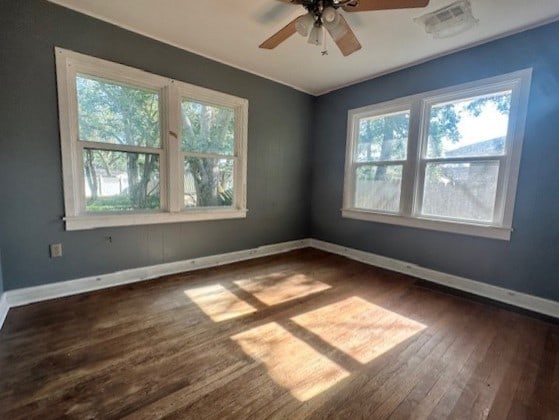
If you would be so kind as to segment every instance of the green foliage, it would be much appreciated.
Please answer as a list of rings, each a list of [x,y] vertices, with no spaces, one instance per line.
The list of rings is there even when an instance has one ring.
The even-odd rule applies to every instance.
[[[81,141],[87,141],[156,148],[161,146],[159,99],[158,93],[140,88],[128,86],[88,76],[78,75],[76,82],[78,101],[79,135]],[[159,208],[159,164],[158,155],[146,153],[130,153],[92,149],[86,149],[84,153],[84,171],[92,196],[88,206],[89,211],[118,211]],[[185,100],[181,103],[182,136],[181,141],[182,151],[189,153],[203,153],[228,157],[234,156],[235,117],[232,109]],[[224,192],[232,185],[233,160],[204,158],[189,156],[187,160],[187,169],[192,175],[195,183],[197,206],[232,205],[233,194]],[[113,176],[124,172],[128,175],[128,188],[120,197],[99,197],[98,175]]]
[[[359,122],[359,137],[357,147],[357,161],[362,162],[369,162],[405,160],[406,156],[409,125],[409,112],[400,113],[364,119]],[[510,93],[502,93],[494,95],[463,101],[433,106],[431,110],[429,125],[428,156],[444,156],[443,147],[443,141],[455,143],[461,140],[459,125],[462,113],[465,112],[475,117],[479,116],[489,104],[494,104],[497,110],[503,114],[508,114],[510,107]],[[361,168],[359,176],[365,179],[373,179],[377,181],[392,180],[399,175],[393,170],[393,166],[371,166]]]
[[[369,161],[373,160],[380,161],[405,159],[406,155],[407,142],[409,127],[409,112],[361,120],[359,127],[359,139],[358,148],[359,160],[364,161]]]
[[[234,153],[234,139],[235,127],[234,110],[229,108],[219,107],[191,101],[192,100],[184,100],[181,105],[181,110],[182,136],[181,140],[182,150],[186,152],[211,153],[226,156],[232,156]]]
[[[129,211],[138,210],[138,208],[128,195],[121,195],[117,196],[91,198],[87,200],[86,205],[87,212],[110,212]],[[159,195],[149,195],[146,201],[146,205],[143,209],[158,209],[160,206]]]
[[[181,147],[186,153],[207,153],[224,157],[234,157],[235,133],[234,109],[213,106],[188,100],[184,100],[181,105],[181,122],[182,126]],[[224,193],[232,182],[233,174],[233,159],[203,158],[187,155],[187,170],[192,176],[195,182],[197,206],[202,207],[231,205],[233,200],[233,194],[229,197]]]
[[[160,148],[159,97],[158,93],[94,78],[89,76],[77,76],[76,83],[78,102],[79,136],[81,141],[86,141],[148,147]],[[117,200],[116,206],[122,210],[151,208],[153,202],[159,202],[159,156],[154,154],[132,153],[94,149],[85,149],[84,154],[84,172],[95,204],[98,199],[98,175],[112,176],[116,173],[126,172],[128,176],[128,196],[131,204],[124,204]],[[93,205],[96,208],[104,208],[102,203]]]
[[[454,143],[460,140],[461,136],[458,130],[458,124],[460,121],[460,117],[454,104],[447,104],[442,106],[435,106],[431,108],[430,122],[429,127],[429,155],[440,156],[442,155],[442,140],[445,139],[449,140]]]
[[[81,140],[150,147],[160,147],[159,95],[154,92],[135,87],[130,87],[92,78],[77,76],[79,130]]]
[[[509,114],[511,101],[511,96],[510,92],[502,94],[495,95],[489,96],[479,98],[471,102],[467,107],[468,112],[474,116],[479,116],[483,112],[483,108],[489,103],[493,103],[501,114],[505,115]]]

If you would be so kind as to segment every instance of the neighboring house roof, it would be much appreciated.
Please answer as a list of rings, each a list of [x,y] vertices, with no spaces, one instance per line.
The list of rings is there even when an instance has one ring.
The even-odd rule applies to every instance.
[[[455,149],[451,151],[446,152],[446,157],[474,156],[485,156],[489,155],[500,154],[504,149],[505,137],[500,137],[481,142],[472,144]]]

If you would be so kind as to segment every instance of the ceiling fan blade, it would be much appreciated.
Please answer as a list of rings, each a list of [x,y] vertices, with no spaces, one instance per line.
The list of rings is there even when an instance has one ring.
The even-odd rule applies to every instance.
[[[297,17],[269,38],[262,43],[258,48],[267,49],[273,49],[283,42],[291,36],[296,33],[296,29],[295,24],[298,17]]]
[[[351,5],[351,3],[343,7],[344,11],[349,12],[356,12],[380,10],[400,9],[407,8],[419,8],[427,6],[429,4],[429,0],[359,0],[355,5]]]
[[[303,0],[275,0],[278,1],[286,3],[297,4],[302,4],[303,2]]]
[[[339,15],[339,22],[338,27],[334,30],[325,25],[326,28],[334,40],[337,45],[344,56],[347,56],[360,49],[361,49],[361,45],[358,40],[354,33],[347,22],[343,16]],[[344,35],[339,36],[340,32]]]

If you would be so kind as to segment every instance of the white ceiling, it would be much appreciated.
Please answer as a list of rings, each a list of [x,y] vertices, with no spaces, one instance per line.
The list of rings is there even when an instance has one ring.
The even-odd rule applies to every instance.
[[[387,11],[344,13],[364,48],[348,57],[343,57],[333,42],[328,38],[328,56],[321,56],[321,48],[309,44],[297,33],[274,50],[264,50],[257,48],[260,43],[304,11],[302,7],[269,0],[49,0],[56,3],[161,41],[288,85],[305,92],[317,95],[442,55],[528,28],[559,19],[559,0],[471,0],[473,13],[480,22],[475,28],[454,37],[445,39],[432,39],[421,26],[413,22],[414,18],[447,5],[454,0],[432,0],[427,8]]]

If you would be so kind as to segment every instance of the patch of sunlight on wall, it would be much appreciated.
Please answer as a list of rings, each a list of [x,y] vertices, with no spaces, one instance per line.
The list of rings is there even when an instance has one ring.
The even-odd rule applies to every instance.
[[[297,324],[315,334],[331,345],[363,364],[369,362],[427,327],[424,325],[355,296],[291,318]]]
[[[203,312],[216,322],[232,319],[237,317],[256,312],[258,310],[239,298],[220,284],[217,284],[198,288],[184,290],[185,295],[198,305]]]
[[[236,285],[254,296],[262,302],[268,305],[274,305],[309,295],[331,288],[331,286],[301,274],[278,278],[249,279],[234,281]]]
[[[271,378],[279,385],[289,390],[294,397],[301,401],[306,401],[321,393],[343,379],[349,376],[348,372],[301,340],[297,338],[276,323],[269,323],[230,337],[241,346],[244,352],[256,360],[263,362]]]

